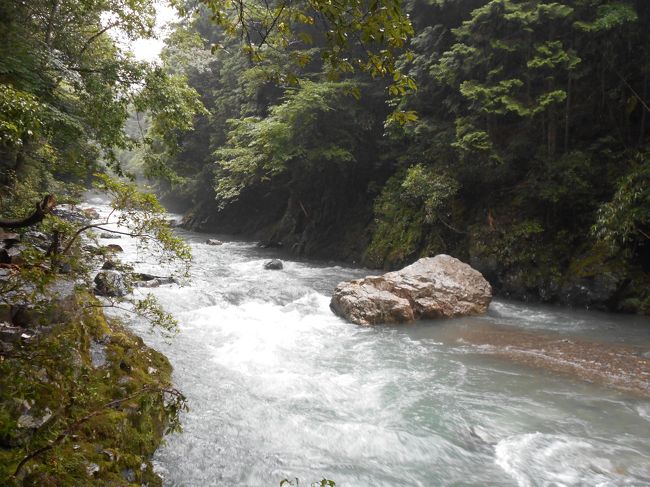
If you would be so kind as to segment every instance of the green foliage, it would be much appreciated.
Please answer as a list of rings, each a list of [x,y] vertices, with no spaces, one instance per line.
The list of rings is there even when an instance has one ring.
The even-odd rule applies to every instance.
[[[153,471],[150,459],[166,430],[179,428],[179,413],[186,409],[185,398],[171,387],[171,367],[163,355],[145,346],[142,341],[117,323],[110,323],[105,320],[99,302],[84,292],[76,291],[67,300],[58,302],[41,317],[51,328],[28,340],[18,343],[10,353],[3,353],[0,368],[0,439],[3,445],[0,455],[0,482],[4,485],[74,485],[123,484],[122,471],[131,469],[139,482],[160,486],[160,480]],[[91,349],[98,347],[104,350],[106,361],[102,366],[93,365]],[[40,427],[28,427],[25,417],[46,419]],[[88,471],[92,463],[98,466],[96,474]]]
[[[641,244],[647,244],[650,239],[650,156],[646,153],[640,153],[635,156],[629,172],[618,181],[615,193],[610,201],[602,205],[598,212],[598,217],[592,228],[592,232],[595,237],[609,245],[613,252],[622,249],[633,249]]]
[[[404,93],[414,88],[412,80],[395,66],[396,53],[406,45],[408,39],[414,32],[409,18],[399,2],[383,0],[364,2],[360,0],[346,0],[342,2],[334,2],[323,0],[312,0],[301,3],[281,2],[274,4],[252,1],[202,0],[211,11],[213,21],[229,35],[239,34],[244,42],[244,49],[253,62],[262,62],[266,60],[269,52],[275,49],[285,49],[294,44],[309,46],[314,42],[312,26],[320,26],[320,36],[325,38],[321,51],[321,58],[330,80],[335,80],[358,69],[375,77],[390,76],[394,78],[393,90],[397,93]],[[311,54],[295,53],[297,64],[305,66],[311,61]],[[297,80],[296,76],[290,73],[293,79]],[[216,50],[220,44],[215,44]]]
[[[637,12],[633,6],[626,2],[610,2],[597,6],[595,18],[587,21],[580,20],[575,22],[575,27],[580,30],[588,32],[595,32],[606,31],[629,24],[638,20],[638,16]]]
[[[135,98],[133,109],[137,112],[147,112],[151,119],[151,123],[147,132],[147,146],[143,157],[145,168],[145,175],[149,177],[157,176],[166,178],[176,183],[181,182],[173,171],[168,168],[167,161],[180,150],[180,138],[183,133],[192,130],[194,117],[201,114],[207,114],[196,90],[188,86],[186,77],[179,74],[168,74],[161,68],[156,68],[145,76],[144,87]]]
[[[390,178],[377,199],[374,206],[375,224],[372,239],[366,253],[365,259],[373,265],[402,265],[420,254],[439,253],[445,246],[437,232],[431,231],[427,224],[433,221],[436,211],[443,207],[446,201],[454,192],[455,183],[444,176],[438,177],[430,173],[421,178],[427,171],[423,166],[417,165],[409,169],[405,175],[399,174]]]
[[[620,262],[623,269],[641,269],[629,282],[646,282],[648,255],[644,160],[650,128],[648,63],[650,47],[644,26],[650,22],[650,8],[643,2],[592,0],[546,1],[520,0],[437,0],[404,4],[311,3],[207,2],[178,27],[165,53],[166,72],[185,76],[209,112],[193,118],[194,130],[177,134],[178,151],[162,159],[180,178],[174,190],[195,213],[197,224],[253,233],[271,241],[281,241],[295,252],[316,252],[326,245],[348,256],[349,241],[357,242],[352,259],[363,257],[372,265],[394,268],[419,256],[444,251],[485,263],[497,289],[525,288],[521,295],[527,298],[544,294],[544,299],[560,299],[562,286],[571,281],[570,262],[578,262],[585,251],[606,242],[612,253],[607,262]],[[382,24],[407,12],[414,30],[403,41],[398,34],[408,29],[397,21],[389,30]],[[620,292],[627,301],[638,299],[640,310],[646,298]],[[358,15],[367,15],[371,22],[357,25]]]
[[[349,96],[355,85],[345,82],[334,82],[316,83],[305,81],[297,89],[289,91],[282,103],[271,108],[266,118],[251,117],[230,121],[231,127],[226,146],[216,151],[217,163],[215,192],[218,200],[225,204],[237,198],[243,188],[252,185],[269,180],[287,171],[294,173],[300,171],[304,173],[314,171],[321,165],[334,164],[340,166],[354,162],[350,138],[342,129],[346,124],[336,127],[328,127],[326,121],[334,119],[332,111],[341,114],[335,107]]]
[[[173,264],[176,271],[180,276],[187,276],[192,255],[189,246],[180,238],[173,233],[164,215],[164,209],[153,194],[142,192],[135,183],[113,179],[104,174],[97,174],[96,187],[110,196],[114,217],[105,223],[115,224],[128,229],[129,234],[135,237],[141,249],[154,254],[162,265]]]
[[[39,103],[35,97],[29,93],[16,90],[11,85],[0,84],[0,144],[15,147],[20,147],[23,143],[24,138],[34,136],[37,130],[41,128],[43,124],[43,105]]]
[[[450,199],[459,191],[459,185],[454,179],[443,173],[433,173],[430,168],[425,168],[422,164],[418,164],[408,169],[405,177],[401,185],[403,191],[402,198],[413,203],[423,204],[424,212],[424,221],[427,223],[433,223],[438,217],[438,212],[444,209]]]

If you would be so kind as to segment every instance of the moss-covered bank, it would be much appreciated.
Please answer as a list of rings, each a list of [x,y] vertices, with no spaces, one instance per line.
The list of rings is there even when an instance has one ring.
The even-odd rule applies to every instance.
[[[0,484],[12,486],[161,485],[161,480],[153,471],[150,459],[169,427],[176,425],[180,395],[171,388],[171,366],[163,355],[146,346],[141,339],[116,322],[107,320],[98,301],[86,292],[76,291],[37,317],[40,322],[24,329],[19,338],[9,345],[4,344],[0,357]]]

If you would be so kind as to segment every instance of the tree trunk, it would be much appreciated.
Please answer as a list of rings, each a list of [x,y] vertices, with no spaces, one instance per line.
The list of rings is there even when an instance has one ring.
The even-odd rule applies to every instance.
[[[648,100],[648,71],[650,68],[650,64],[647,53],[645,57],[645,62],[643,68],[644,73],[642,97],[644,102]],[[642,144],[645,138],[647,115],[648,111],[645,106],[641,105],[642,112],[640,126],[639,144]]]
[[[48,21],[45,38],[45,43],[49,49],[51,48],[53,31],[54,31],[54,25],[56,16],[58,12],[59,4],[59,0],[53,0]]]
[[[44,197],[42,201],[36,204],[36,209],[33,213],[26,217],[17,219],[4,219],[0,218],[0,228],[21,228],[34,225],[42,221],[46,215],[50,213],[56,205],[57,203],[55,196],[50,194]]]
[[[570,121],[570,114],[572,87],[572,80],[571,75],[569,72],[567,83],[567,95],[565,109],[564,121],[565,125],[564,129],[564,152],[567,153],[569,148]]]

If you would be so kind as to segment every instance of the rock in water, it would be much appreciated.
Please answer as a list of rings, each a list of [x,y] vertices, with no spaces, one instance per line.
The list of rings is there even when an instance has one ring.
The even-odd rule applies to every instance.
[[[103,247],[106,251],[111,252],[123,252],[123,248],[119,245],[115,244],[110,244]]]
[[[478,271],[457,259],[447,255],[442,254],[434,257],[423,258],[401,270],[387,273],[381,276],[371,276],[361,279],[340,283],[336,288],[330,304],[331,309],[338,315],[356,324],[366,325],[410,322],[419,319],[430,319],[482,314],[486,312],[492,297],[492,290],[490,285]]]
[[[264,269],[271,270],[279,270],[283,269],[283,264],[281,260],[277,259],[273,259],[264,263]]]
[[[122,238],[121,235],[113,233],[107,232],[103,232],[101,233],[100,233],[99,237],[103,239],[120,239]]]
[[[95,289],[95,294],[97,295],[109,297],[122,297],[129,293],[129,290],[123,276],[120,272],[113,270],[102,270],[94,277]]]
[[[207,239],[206,242],[206,244],[215,246],[222,245],[223,243],[222,241],[215,239]]]

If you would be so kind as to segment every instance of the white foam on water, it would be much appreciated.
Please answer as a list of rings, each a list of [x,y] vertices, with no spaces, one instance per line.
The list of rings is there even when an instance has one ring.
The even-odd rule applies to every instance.
[[[635,409],[638,413],[640,417],[648,421],[650,421],[650,404],[640,404],[642,405],[637,405]]]
[[[259,250],[250,242],[229,241],[215,234],[225,245],[213,247],[203,244],[208,236],[181,231],[195,249],[192,276],[187,287],[167,286],[137,291],[140,295],[152,292],[180,322],[180,333],[169,345],[142,324],[134,324],[147,341],[167,355],[174,367],[174,382],[189,398],[190,411],[182,416],[184,432],[168,436],[154,458],[166,486],[273,486],[285,478],[299,477],[301,486],[327,477],[344,487],[375,487],[460,485],[473,487],[552,486],[650,486],[650,448],[647,431],[650,409],[647,405],[595,386],[576,387],[576,382],[506,364],[451,341],[455,326],[471,326],[484,320],[516,326],[554,330],[571,328],[587,335],[604,322],[602,316],[494,301],[489,316],[394,327],[357,327],[335,316],[329,308],[330,294],[337,283],[375,272],[293,260],[272,250]],[[137,252],[130,238],[117,241],[126,250],[120,257],[136,263],[136,270],[164,275],[152,260]],[[282,271],[263,270],[263,262],[277,256],[284,261]],[[648,338],[647,328],[637,328],[635,336]],[[607,315],[605,325],[619,318]],[[585,325],[585,316],[594,318]]]
[[[619,462],[625,462],[617,449],[610,446],[566,435],[546,434],[537,432],[511,436],[498,442],[495,448],[495,462],[516,481],[519,487],[532,487],[540,485],[567,486],[587,486],[647,485],[636,483],[640,480],[625,478],[626,467]]]

